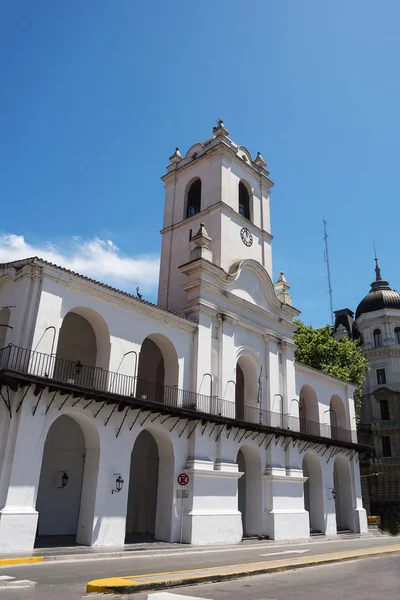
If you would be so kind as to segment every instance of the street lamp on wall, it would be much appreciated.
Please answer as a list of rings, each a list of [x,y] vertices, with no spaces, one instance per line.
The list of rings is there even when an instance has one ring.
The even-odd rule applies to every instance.
[[[122,490],[124,482],[123,478],[122,478],[121,474],[114,474],[115,478],[115,489],[112,490],[112,494],[114,494],[114,492],[118,493]]]
[[[61,484],[59,487],[60,489],[64,489],[67,485],[69,480],[69,476],[68,475],[65,471],[60,471],[63,473],[61,477]]]

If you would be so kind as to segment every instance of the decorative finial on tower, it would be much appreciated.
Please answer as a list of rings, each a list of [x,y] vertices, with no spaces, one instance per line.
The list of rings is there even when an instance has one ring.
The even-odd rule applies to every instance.
[[[202,258],[212,262],[212,253],[209,247],[209,245],[212,240],[208,234],[205,227],[204,223],[200,223],[200,227],[196,234],[192,238],[192,242],[196,245],[191,252],[191,260],[195,260],[199,258]]]
[[[182,159],[182,154],[181,156],[178,146],[175,150],[174,154],[169,158],[171,164],[172,163],[177,163],[181,161]]]
[[[280,273],[278,280],[274,285],[277,292],[277,297],[283,304],[292,305],[292,299],[288,292],[290,286],[287,281],[285,277],[283,272]]]
[[[375,268],[376,278],[375,282],[382,281],[382,279],[380,269],[378,265],[378,260],[376,250],[375,243],[373,240],[374,254],[375,258],[374,259],[376,264]]]
[[[192,237],[192,241],[194,242],[196,246],[208,246],[208,245],[211,240],[211,239],[206,230],[204,223],[200,223],[200,225],[199,229],[196,234]]]
[[[257,155],[255,161],[254,159],[254,164],[262,169],[265,169],[267,165],[267,163],[263,158],[260,152],[257,152]]]
[[[213,127],[213,132],[214,136],[228,136],[229,132],[225,126],[222,120],[223,119],[218,119],[217,122],[217,126]]]

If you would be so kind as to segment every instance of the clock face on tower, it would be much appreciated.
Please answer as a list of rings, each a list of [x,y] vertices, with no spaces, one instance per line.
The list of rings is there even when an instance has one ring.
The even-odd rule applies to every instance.
[[[252,245],[253,241],[253,237],[251,233],[247,228],[243,227],[240,232],[240,234],[242,241],[245,245],[249,247]]]

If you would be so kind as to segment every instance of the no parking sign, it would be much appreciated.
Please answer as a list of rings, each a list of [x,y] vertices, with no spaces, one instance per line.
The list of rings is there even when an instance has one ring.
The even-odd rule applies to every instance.
[[[182,486],[182,487],[187,485],[189,482],[189,477],[186,473],[182,473],[178,475],[177,480],[178,484]]]

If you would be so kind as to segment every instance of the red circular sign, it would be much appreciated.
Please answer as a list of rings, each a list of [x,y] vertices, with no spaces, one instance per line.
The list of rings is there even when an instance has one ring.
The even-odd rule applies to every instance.
[[[189,477],[187,474],[183,473],[182,473],[177,477],[177,481],[179,485],[184,486],[188,484],[189,482]]]

